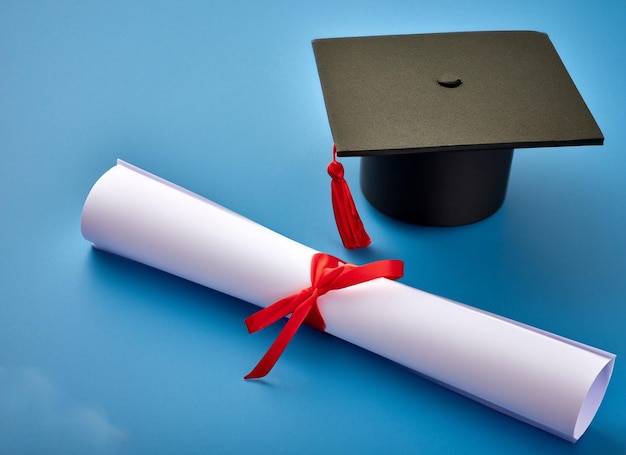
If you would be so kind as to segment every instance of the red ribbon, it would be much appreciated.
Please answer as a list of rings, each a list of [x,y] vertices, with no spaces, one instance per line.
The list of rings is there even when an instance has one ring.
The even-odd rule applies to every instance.
[[[249,333],[253,333],[262,329],[290,314],[291,316],[274,342],[263,357],[255,367],[244,379],[252,379],[260,378],[268,374],[296,332],[303,322],[320,330],[325,330],[325,323],[317,305],[317,298],[332,290],[341,289],[378,278],[399,279],[403,274],[403,262],[398,260],[386,260],[374,262],[360,266],[344,263],[335,257],[322,253],[318,253],[313,256],[311,263],[311,286],[301,291],[282,299],[255,313],[245,320]]]

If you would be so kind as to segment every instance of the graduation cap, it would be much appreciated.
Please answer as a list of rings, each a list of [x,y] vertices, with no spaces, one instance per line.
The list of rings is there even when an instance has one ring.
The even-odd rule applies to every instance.
[[[601,145],[604,139],[602,133],[546,34],[528,31],[497,31],[318,39],[312,43],[336,152],[339,157],[361,156],[360,184],[366,199],[378,210],[394,218],[416,224],[439,226],[452,226],[472,223],[484,219],[497,211],[504,201],[514,148],[590,145]]]

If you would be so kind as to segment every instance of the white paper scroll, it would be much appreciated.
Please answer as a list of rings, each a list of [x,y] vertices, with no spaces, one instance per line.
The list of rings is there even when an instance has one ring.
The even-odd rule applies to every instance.
[[[406,366],[423,375],[491,407],[573,442],[579,439],[590,424],[602,400],[612,372],[615,355],[461,304],[385,279],[377,280],[330,292],[319,299],[319,307],[326,324],[327,332]],[[119,160],[117,165],[103,175],[92,188],[84,207],[81,226],[84,237],[99,248],[171,273],[263,307],[310,286],[310,261],[316,251],[278,234],[208,200]]]

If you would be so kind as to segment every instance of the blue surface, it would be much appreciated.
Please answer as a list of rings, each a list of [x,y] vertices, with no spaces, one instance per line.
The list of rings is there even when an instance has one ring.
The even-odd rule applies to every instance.
[[[192,2],[29,2],[5,0],[0,5],[0,348],[0,453],[201,453],[441,453],[626,454],[626,340],[626,177],[626,129],[624,125],[626,98],[626,3],[575,1],[463,2],[372,1]],[[91,186],[119,157],[199,193],[300,242],[355,262],[395,257],[406,261],[405,283],[554,332],[618,354],[614,375],[600,410],[587,433],[575,446],[496,412],[431,383],[390,362],[308,327],[300,331],[266,381],[246,382],[242,378],[269,345],[279,328],[248,336],[242,320],[256,309],[251,305],[135,263],[93,250],[79,233],[80,211]],[[358,189],[358,159],[343,160],[373,246],[365,251],[345,252],[334,228],[325,166],[330,159],[331,139],[310,41],[322,37],[507,29],[547,31],[605,135],[605,146],[516,151],[506,203],[492,218],[470,226],[443,229],[412,226],[388,219],[367,205]]]

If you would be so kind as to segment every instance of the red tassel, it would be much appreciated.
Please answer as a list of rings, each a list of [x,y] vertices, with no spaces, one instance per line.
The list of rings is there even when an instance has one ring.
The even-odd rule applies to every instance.
[[[333,145],[333,160],[328,166],[328,172],[332,179],[331,186],[331,190],[333,209],[336,222],[344,247],[348,249],[362,248],[367,246],[372,242],[365,230],[356,208],[348,185],[344,177],[344,169],[342,164],[336,160],[336,145]]]

